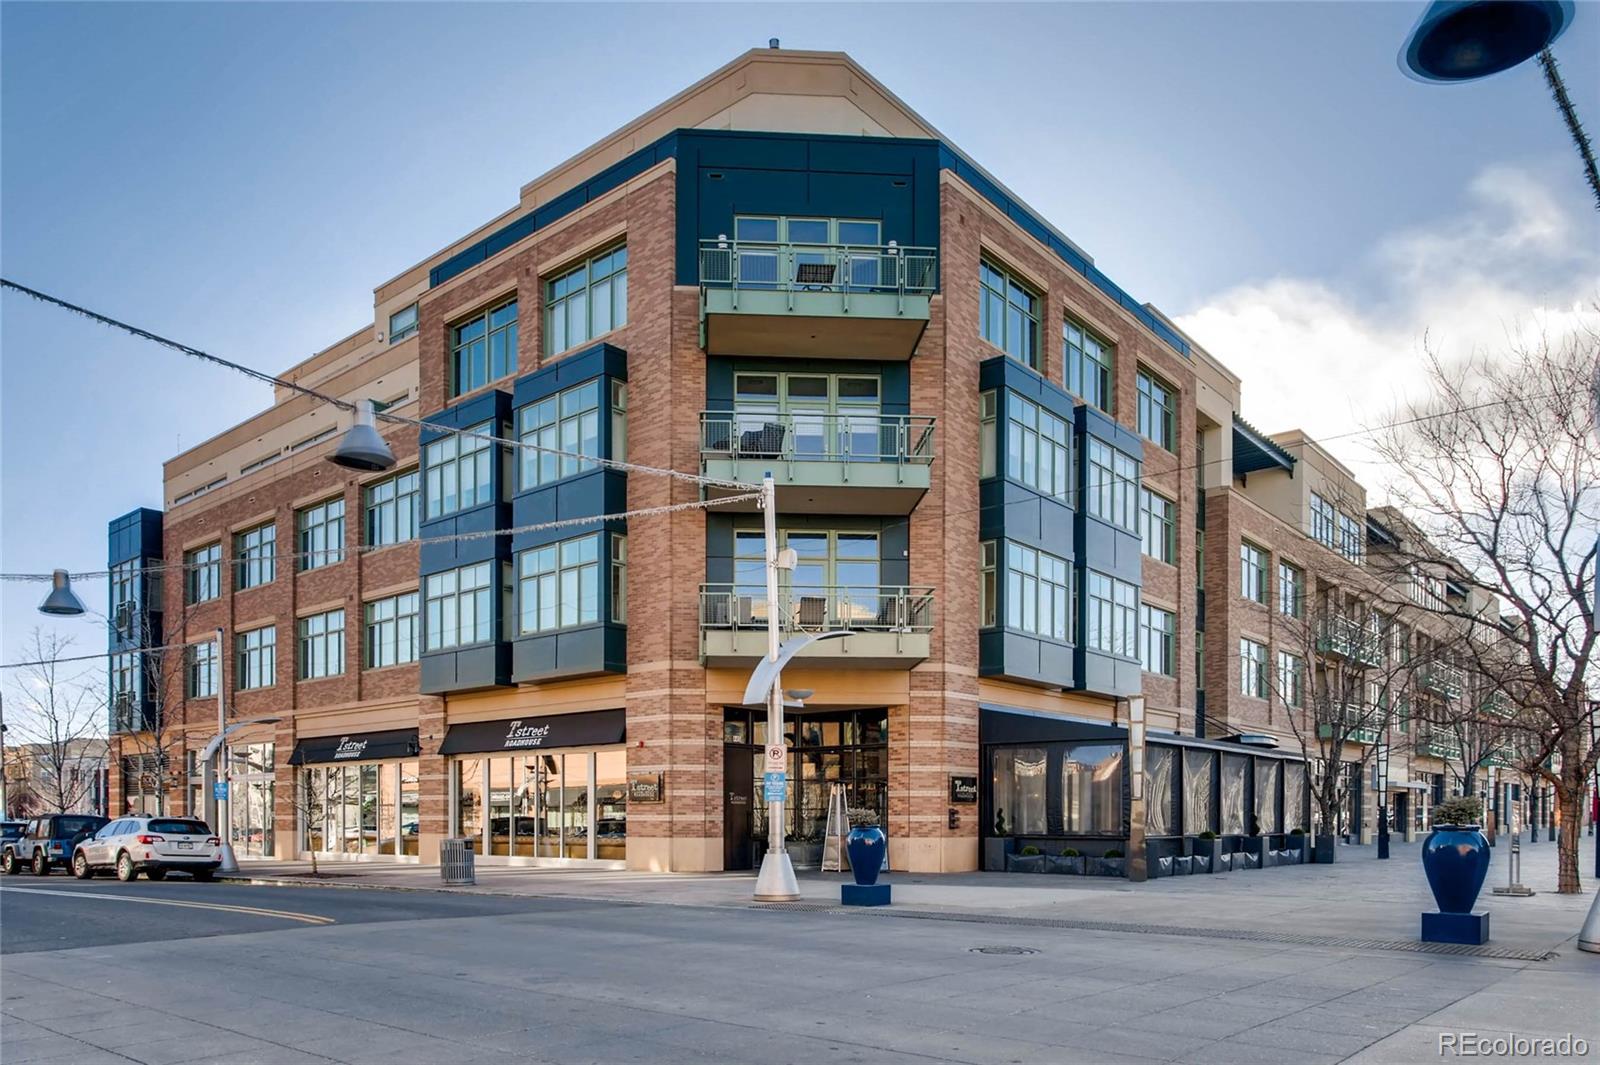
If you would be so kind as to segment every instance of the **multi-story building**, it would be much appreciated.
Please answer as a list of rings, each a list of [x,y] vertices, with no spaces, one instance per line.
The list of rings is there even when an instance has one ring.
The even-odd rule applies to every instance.
[[[186,656],[114,658],[113,688],[122,695],[117,788],[154,777],[176,807],[205,804],[197,752],[216,733],[219,696],[231,725],[234,832],[239,852],[433,860],[444,837],[471,837],[485,859],[680,870],[750,868],[767,830],[758,791],[766,719],[740,700],[775,610],[786,633],[850,631],[807,648],[783,675],[791,693],[788,831],[798,861],[815,862],[833,789],[882,816],[895,869],[992,869],[1019,840],[1070,841],[1100,854],[1128,840],[1127,727],[1137,699],[1151,736],[1152,836],[1250,818],[1265,833],[1308,827],[1304,761],[1273,701],[1239,696],[1239,640],[1271,641],[1270,605],[1238,603],[1241,540],[1276,560],[1318,552],[1309,492],[1331,479],[1349,499],[1354,480],[1309,440],[1265,437],[1238,419],[1240,381],[1151,306],[1129,297],[1094,261],[845,55],[753,50],[525,186],[510,210],[375,288],[373,322],[283,374],[288,381],[429,423],[383,426],[399,465],[368,476],[327,463],[344,423],[337,408],[281,386],[271,408],[166,463],[164,512],[137,511],[112,524],[113,603],[134,602],[112,650],[187,643]],[[762,517],[736,488],[771,472],[777,483],[777,537],[795,556],[774,604],[766,600]],[[1364,499],[1334,517],[1335,536],[1366,536]],[[1189,793],[1176,766],[1246,786]]]
[[[6,808],[0,815],[8,819],[56,812],[105,814],[107,806],[106,783],[107,740],[99,737],[84,736],[45,742],[23,743],[5,746],[3,759],[5,784]]]

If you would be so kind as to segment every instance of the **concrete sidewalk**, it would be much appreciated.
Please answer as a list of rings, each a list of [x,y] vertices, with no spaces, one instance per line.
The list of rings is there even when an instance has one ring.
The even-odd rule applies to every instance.
[[[989,873],[942,874],[885,874],[894,891],[896,914],[1023,923],[1053,921],[1078,926],[1094,921],[1142,932],[1292,940],[1298,936],[1403,943],[1417,940],[1421,911],[1435,908],[1420,864],[1419,845],[1396,843],[1389,861],[1377,861],[1374,847],[1342,847],[1337,863],[1153,880],[1137,886],[1121,879]],[[595,899],[637,904],[743,908],[752,905],[753,873],[682,874],[478,866],[476,886],[443,888],[437,867],[320,861],[325,879],[310,879],[310,862],[243,862],[241,878],[263,882]],[[1593,883],[1586,877],[1584,896],[1555,895],[1556,852],[1553,843],[1523,844],[1522,882],[1539,893],[1527,899],[1493,896],[1490,889],[1506,882],[1506,846],[1498,846],[1477,908],[1491,912],[1492,946],[1502,951],[1538,954],[1572,947],[1591,900]],[[838,887],[849,875],[802,873],[799,885],[807,907],[839,904]]]

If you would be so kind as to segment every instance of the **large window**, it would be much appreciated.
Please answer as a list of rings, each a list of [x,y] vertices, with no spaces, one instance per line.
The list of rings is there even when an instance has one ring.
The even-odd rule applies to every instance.
[[[1169,676],[1174,675],[1174,645],[1175,617],[1173,612],[1141,603],[1139,610],[1139,649],[1144,671]]]
[[[780,373],[736,373],[733,416],[708,421],[705,444],[718,450],[736,447],[743,453],[773,456],[787,453],[801,459],[870,460],[900,457],[904,449],[915,445],[915,440],[901,440],[902,424],[881,418],[882,381],[876,374]]]
[[[344,671],[344,649],[345,611],[341,608],[300,618],[298,624],[299,645],[298,674],[302,681],[341,675]]]
[[[221,546],[218,542],[184,553],[186,602],[192,604],[217,599],[221,593]]]
[[[236,586],[241,591],[269,583],[275,578],[276,526],[272,521],[237,534],[234,543]]]
[[[1176,564],[1176,506],[1170,499],[1140,487],[1140,530],[1143,542],[1143,553],[1147,556],[1169,564]]]
[[[1172,388],[1148,373],[1140,371],[1136,379],[1138,400],[1137,411],[1137,427],[1140,434],[1168,451],[1175,451],[1175,393]]]
[[[1278,611],[1287,616],[1298,618],[1304,614],[1305,576],[1303,570],[1289,563],[1280,561],[1278,565]]]
[[[489,438],[495,432],[493,423],[485,422],[428,444],[425,449],[426,514],[430,520],[492,501],[494,447]]]
[[[275,684],[276,626],[268,626],[237,634],[236,687],[241,690],[268,687]]]
[[[413,469],[365,486],[364,495],[364,542],[370,546],[390,545],[415,539],[420,515],[420,478],[417,470]]]
[[[980,627],[992,627],[996,624],[997,616],[998,588],[997,565],[998,546],[995,540],[980,542]]]
[[[135,635],[132,612],[136,609],[138,598],[139,562],[134,560],[110,566],[110,595],[111,617],[118,630],[125,635]]]
[[[1112,409],[1113,395],[1113,348],[1068,318],[1063,325],[1063,353],[1067,390],[1080,397],[1087,403],[1109,413]]]
[[[312,570],[344,561],[345,507],[344,499],[340,497],[300,510],[297,514],[300,566],[301,570]]]
[[[513,299],[451,328],[450,351],[452,374],[452,395],[464,395],[516,371],[518,359],[518,303]]]
[[[1041,835],[1047,832],[1047,750],[1042,747],[1000,747],[992,750],[992,795],[994,810],[994,834],[1000,836],[1027,835]]]
[[[1065,420],[1014,392],[1007,394],[1007,476],[1043,494],[1070,502],[1070,450],[1068,426]]]
[[[216,641],[208,640],[203,642],[188,644],[185,653],[185,681],[186,695],[190,698],[202,698],[215,697],[218,688],[220,667],[217,655]]]
[[[1138,531],[1139,477],[1139,464],[1134,458],[1094,437],[1088,437],[1086,442],[1087,464],[1085,493],[1087,497],[1089,514],[1101,518],[1130,531]]]
[[[549,280],[546,285],[546,309],[545,352],[550,354],[561,352],[624,325],[627,320],[627,247],[623,245],[606,250]]]
[[[1068,642],[1073,642],[1071,585],[1073,570],[1070,563],[1056,556],[1008,541],[1007,546],[1007,628]]]
[[[1267,650],[1264,644],[1242,637],[1240,641],[1240,657],[1241,661],[1240,680],[1240,694],[1263,699],[1267,697]]]
[[[1092,570],[1087,573],[1088,592],[1085,645],[1090,649],[1132,659],[1138,659],[1136,623],[1137,619],[1138,587]]]
[[[1291,707],[1302,707],[1304,702],[1304,665],[1301,657],[1286,651],[1279,651],[1277,657],[1277,677],[1279,693],[1284,704]]]
[[[594,463],[578,456],[600,459],[601,381],[597,378],[520,408],[517,417],[519,440],[534,447],[520,448],[519,487],[525,490],[596,468]]]
[[[1316,493],[1311,494],[1311,535],[1314,540],[1330,548],[1334,548],[1337,542],[1336,523],[1336,513],[1331,503]]]
[[[1265,550],[1241,540],[1240,555],[1241,583],[1242,598],[1264,605],[1268,602],[1267,577],[1267,556]]]
[[[1338,539],[1338,549],[1342,556],[1353,563],[1361,564],[1364,557],[1364,523],[1340,511],[1336,516]]]
[[[414,303],[390,315],[389,324],[389,344],[397,343],[416,334],[418,330],[418,305]]]
[[[524,551],[518,556],[518,631],[523,635],[593,624],[600,621],[600,543],[604,534],[593,534]]]
[[[980,308],[980,336],[1026,366],[1037,369],[1039,365],[1038,314],[1040,299],[1033,290],[1002,269],[982,260],[980,266],[981,303]]]
[[[1124,746],[1117,744],[1078,744],[1067,747],[1062,756],[1062,829],[1067,834],[1121,834],[1123,830],[1123,784]]]
[[[625,624],[627,619],[627,537],[623,535],[611,535],[611,564],[610,569],[611,591],[611,620],[618,624]]]
[[[431,651],[487,642],[492,639],[494,580],[494,563],[484,562],[478,564],[427,576],[425,580],[426,648]]]
[[[980,393],[979,425],[980,429],[980,478],[988,478],[997,475],[997,417],[998,399],[996,391],[991,389]]]
[[[417,625],[418,621],[419,597],[418,592],[408,592],[365,603],[365,666],[370,669],[382,668],[415,661],[418,653]]]

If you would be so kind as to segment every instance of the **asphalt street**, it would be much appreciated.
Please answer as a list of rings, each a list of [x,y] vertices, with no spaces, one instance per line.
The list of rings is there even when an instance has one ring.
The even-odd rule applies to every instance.
[[[1575,1034],[1600,1047],[1591,959],[1568,952],[1541,963],[1222,938],[1208,939],[833,912],[345,889],[15,878],[0,880],[0,1060],[10,1065],[123,1063],[479,1063],[691,1062],[1054,1063],[1408,1062],[1438,1059],[1441,1032],[1502,1030],[1523,1034]]]

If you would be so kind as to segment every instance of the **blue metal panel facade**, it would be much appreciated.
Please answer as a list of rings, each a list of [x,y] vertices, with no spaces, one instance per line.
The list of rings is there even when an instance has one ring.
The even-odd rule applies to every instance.
[[[1094,436],[1139,459],[1143,455],[1139,439],[1098,410],[1078,403],[1072,396],[1014,360],[998,356],[980,365],[979,389],[996,393],[995,475],[979,481],[979,539],[996,542],[996,625],[979,631],[979,675],[1002,676],[1055,687],[1115,695],[1136,693],[1142,680],[1139,662],[1088,650],[1084,644],[1087,572],[1093,570],[1139,586],[1142,582],[1141,540],[1137,533],[1123,530],[1088,514],[1083,502],[1087,465],[1082,460],[1086,438]],[[1075,643],[1007,628],[1007,562],[1005,544],[1010,541],[1068,560],[1076,577]],[[1026,485],[1008,465],[1006,429],[1010,408],[1018,395],[1068,422],[1073,460],[1071,498],[1065,501]]]
[[[107,590],[108,651],[115,655],[147,647],[161,646],[163,639],[162,583],[159,571],[151,573],[151,567],[160,565],[163,558],[163,512],[148,508],[138,508],[108,523],[108,567],[115,568],[127,563],[136,563],[138,572],[133,585],[133,609],[130,615],[121,619],[117,616],[114,585]],[[125,712],[112,703],[108,725],[109,732],[125,731],[126,727],[149,728],[155,712],[154,695],[144,656],[137,656],[134,664],[133,703]],[[115,660],[108,660],[108,691],[115,692]]]

